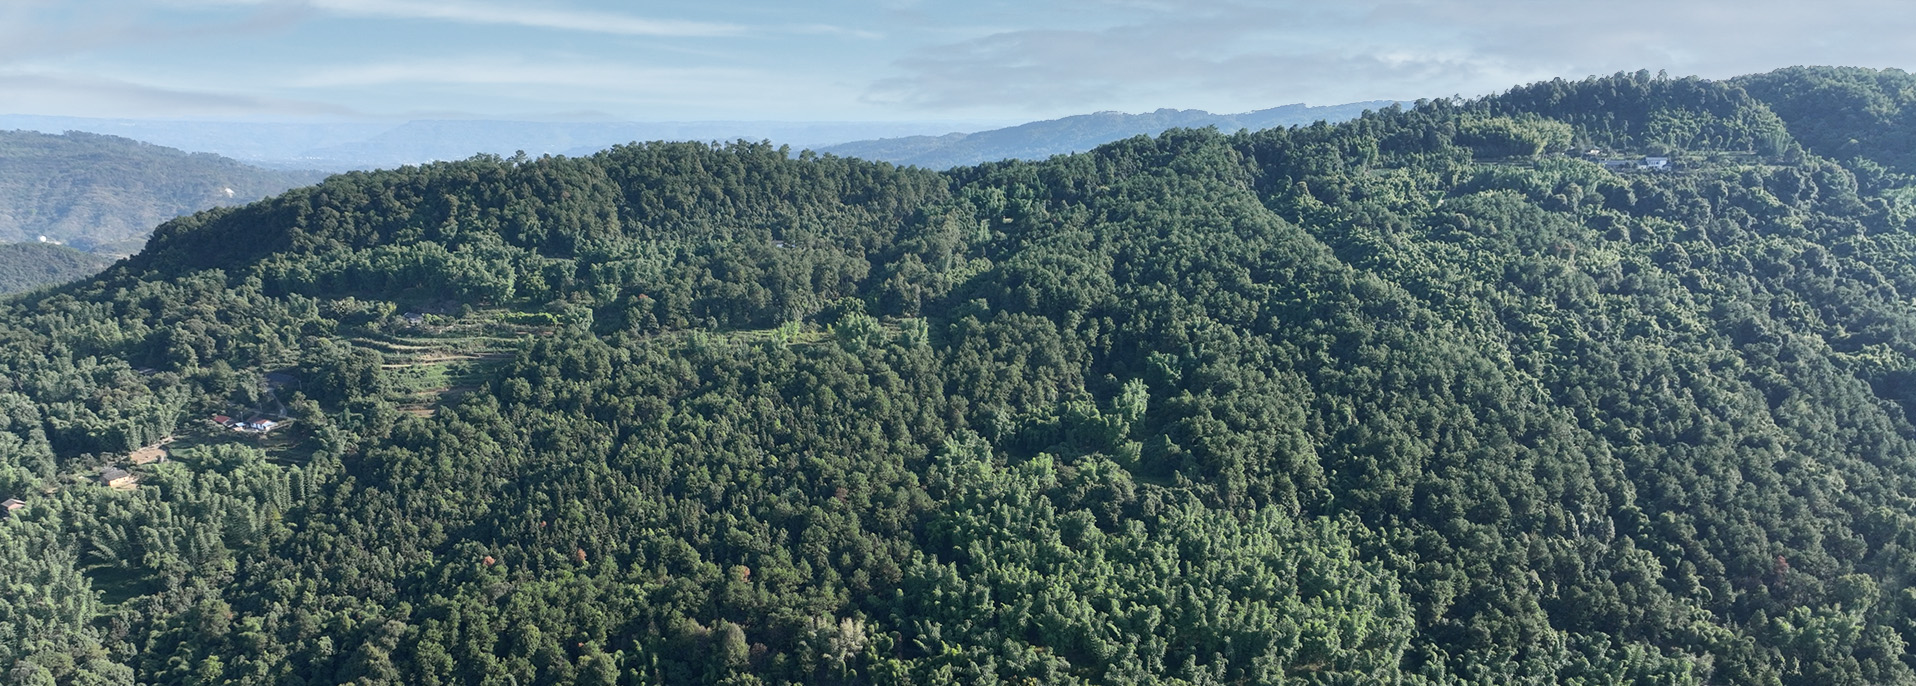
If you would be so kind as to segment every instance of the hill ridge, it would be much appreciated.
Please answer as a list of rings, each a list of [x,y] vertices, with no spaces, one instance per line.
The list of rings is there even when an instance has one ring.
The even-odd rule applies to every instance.
[[[1300,103],[1235,114],[1213,114],[1202,110],[1165,108],[1140,114],[1106,111],[1033,122],[984,131],[857,141],[824,146],[818,152],[939,169],[1009,159],[1037,160],[1054,155],[1088,150],[1094,146],[1137,135],[1155,135],[1171,128],[1215,126],[1230,132],[1241,128],[1255,130],[1279,126],[1306,125],[1321,119],[1337,122],[1353,118],[1365,110],[1382,108],[1395,102],[1381,100],[1311,108]]]

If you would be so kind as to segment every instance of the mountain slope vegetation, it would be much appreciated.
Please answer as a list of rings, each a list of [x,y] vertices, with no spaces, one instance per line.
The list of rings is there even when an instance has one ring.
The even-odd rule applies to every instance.
[[[0,244],[0,293],[13,293],[50,285],[60,284],[90,276],[102,270],[112,262],[109,258],[79,251],[65,246],[37,243]]]
[[[245,203],[320,180],[322,173],[264,170],[210,154],[192,154],[119,137],[77,132],[55,135],[24,131],[0,131],[0,242],[52,241],[103,254],[126,254],[137,251],[145,234],[164,221],[212,207]]]
[[[1885,174],[1916,174],[1916,145],[1904,134],[1916,123],[1916,77],[1897,69],[1795,67],[1738,78],[1734,81],[1763,102],[1788,124],[1791,133],[1803,146],[1823,156],[1843,160],[1856,170],[1860,181],[1878,190],[1906,184],[1903,179],[1884,179]]]
[[[24,591],[0,605],[0,661],[41,683],[1641,683],[1913,683],[1916,547],[1916,312],[1916,208],[1797,141],[1775,113],[1736,84],[1635,74],[1530,85],[1490,98],[1383,109],[1347,123],[1237,133],[1180,129],[1039,162],[1001,162],[940,173],[754,145],[626,145],[583,159],[489,158],[335,177],[268,201],[169,221],[142,253],[88,282],[9,303],[0,337],[0,489],[27,502],[0,526],[0,584]],[[136,468],[137,487],[102,487],[98,469],[168,437],[172,459]],[[1674,173],[1617,167],[1562,153],[1590,148],[1677,156]],[[209,425],[212,413],[288,420],[266,434]]]

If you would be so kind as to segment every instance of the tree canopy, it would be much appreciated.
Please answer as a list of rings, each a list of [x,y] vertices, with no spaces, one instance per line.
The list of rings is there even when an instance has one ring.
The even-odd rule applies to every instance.
[[[266,201],[163,224],[145,251],[88,281],[10,301],[0,323],[0,491],[26,500],[0,527],[1,660],[21,682],[194,684],[1087,683],[1914,683],[1916,486],[1916,239],[1906,185],[1793,135],[1797,125],[1738,84],[1632,73],[1374,111],[1351,122],[1233,134],[1179,129],[1038,162],[1003,162],[936,172],[748,144],[638,143],[582,158],[488,158],[337,176]],[[171,460],[139,466],[131,490],[99,486],[99,469],[170,436]],[[1565,152],[1583,147],[1675,157],[1674,171],[1613,169]],[[265,433],[212,425],[212,416],[288,422]]]

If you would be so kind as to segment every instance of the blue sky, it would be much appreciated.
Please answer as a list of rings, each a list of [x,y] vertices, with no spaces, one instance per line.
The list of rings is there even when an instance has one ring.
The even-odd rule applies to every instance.
[[[454,118],[626,120],[1026,120],[1102,110],[1144,111],[1166,106],[1236,112],[1298,102],[1320,105],[1354,101],[1483,94],[1533,80],[1647,69],[1718,78],[1803,63],[1916,68],[1906,38],[1916,31],[1916,8],[1878,0],[1704,2],[1501,0],[1348,0],[1337,2],[1202,0],[1056,0],[948,2],[905,0],[668,3],[576,0],[0,0],[0,113],[78,116],[277,119]]]

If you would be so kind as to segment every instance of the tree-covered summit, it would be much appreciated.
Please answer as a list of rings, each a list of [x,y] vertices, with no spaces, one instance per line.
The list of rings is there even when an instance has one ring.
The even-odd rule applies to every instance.
[[[160,228],[147,251],[91,281],[9,304],[0,339],[0,488],[27,503],[0,526],[0,580],[23,593],[0,604],[0,658],[22,679],[58,683],[1910,683],[1916,511],[1916,385],[1916,242],[1902,189],[1792,134],[1796,124],[1739,84],[1638,74],[1529,85],[1493,97],[1384,109],[1349,122],[1235,135],[1181,129],[1066,157],[931,172],[755,145],[633,144],[585,158],[488,158],[343,176],[260,203],[183,218]],[[170,460],[135,467],[132,491],[102,486],[100,469],[170,436]]]
[[[1906,175],[1916,172],[1916,146],[1908,135],[1916,121],[1916,77],[1898,69],[1794,67],[1763,74],[1749,75],[1732,80],[1768,106],[1787,123],[1792,134],[1804,146],[1822,156],[1847,161],[1865,182],[1875,186],[1905,185],[1903,179],[1877,181],[1886,172]]]

